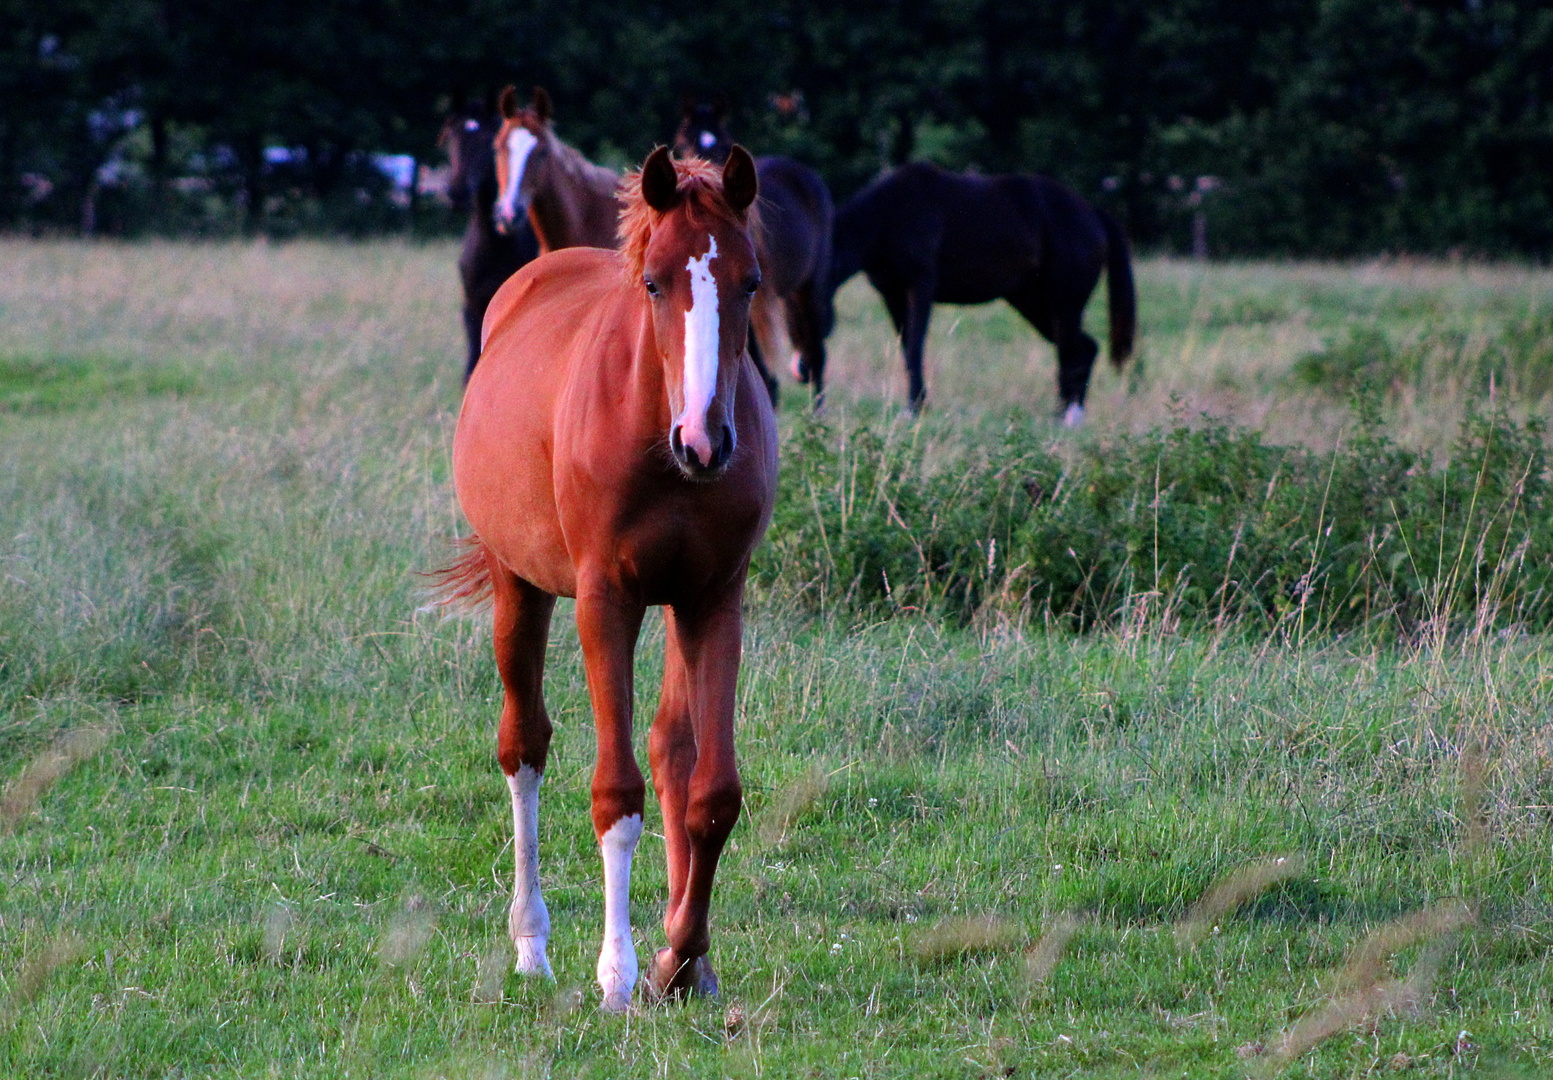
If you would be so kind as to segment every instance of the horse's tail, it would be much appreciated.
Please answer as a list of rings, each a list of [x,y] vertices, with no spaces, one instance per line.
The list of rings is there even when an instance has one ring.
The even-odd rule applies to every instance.
[[[1113,366],[1120,369],[1132,353],[1136,329],[1136,293],[1131,264],[1129,243],[1120,223],[1105,210],[1097,207],[1096,211],[1106,236],[1108,284],[1108,303],[1110,334],[1110,355]]]
[[[477,536],[469,536],[455,541],[461,551],[452,562],[438,568],[422,572],[422,576],[431,579],[431,605],[475,610],[491,598],[492,591],[491,573],[486,548]]]

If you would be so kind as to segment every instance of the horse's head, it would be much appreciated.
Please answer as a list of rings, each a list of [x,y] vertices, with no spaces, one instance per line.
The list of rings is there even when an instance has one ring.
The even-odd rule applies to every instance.
[[[502,123],[493,140],[499,192],[494,210],[496,228],[505,234],[519,217],[525,213],[532,194],[540,184],[548,163],[555,153],[555,137],[551,127],[552,105],[548,94],[540,87],[534,87],[531,103],[526,107],[518,106],[515,87],[509,85],[500,93],[499,104]]]
[[[474,198],[480,185],[488,179],[492,165],[492,134],[496,127],[494,115],[487,102],[483,107],[480,103],[456,104],[444,121],[437,143],[447,151],[451,169],[448,194],[455,207],[462,209]]]
[[[752,207],[757,194],[756,168],[748,152],[735,144],[722,168],[697,159],[675,161],[665,146],[654,151],[638,175],[627,180],[621,224],[622,252],[632,288],[642,290],[649,306],[653,334],[663,365],[670,417],[669,445],[680,470],[689,478],[712,478],[726,468],[736,449],[735,395],[747,341],[751,299],[761,280],[752,240]]]
[[[682,119],[675,136],[673,150],[680,158],[699,157],[716,164],[725,163],[733,144],[726,126],[728,104],[726,96],[719,92],[710,105],[699,103],[688,94],[682,101]]]

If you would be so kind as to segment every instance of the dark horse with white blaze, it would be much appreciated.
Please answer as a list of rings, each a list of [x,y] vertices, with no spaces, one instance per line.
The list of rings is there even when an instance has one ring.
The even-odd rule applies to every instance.
[[[1057,351],[1059,393],[1065,422],[1079,423],[1098,346],[1082,327],[1083,312],[1103,270],[1108,272],[1111,363],[1120,368],[1132,351],[1136,323],[1136,299],[1128,241],[1115,218],[1049,178],[1031,175],[982,176],[952,173],[929,163],[905,164],[871,183],[844,205],[835,219],[830,293],[861,269],[882,297],[902,342],[911,409],[919,411],[927,397],[922,372],[923,349],[933,303],[977,304],[1005,298]]]
[[[448,195],[455,208],[469,207],[470,216],[464,232],[458,267],[464,294],[462,314],[467,346],[464,378],[466,383],[480,355],[480,332],[486,309],[497,290],[512,274],[539,254],[538,240],[526,223],[505,233],[498,231],[493,213],[498,193],[496,166],[492,140],[501,123],[494,108],[477,103],[456,106],[445,121],[437,142],[446,148],[451,166]]]
[[[493,598],[495,658],[505,691],[496,752],[512,793],[517,877],[508,919],[519,971],[547,975],[550,925],[538,874],[538,798],[552,732],[542,693],[544,659],[556,596],[573,596],[599,749],[592,784],[592,818],[603,861],[604,939],[596,969],[606,1009],[627,1009],[638,973],[628,905],[631,861],[643,828],[645,785],[632,748],[634,649],[647,606],[663,605],[667,639],[662,689],[648,745],[668,864],[667,946],[652,961],[648,984],[663,993],[712,991],[717,984],[707,957],[713,876],[742,801],[733,740],[744,584],[752,553],[771,517],[777,478],[776,419],[746,351],[750,303],[761,281],[750,233],[758,181],[751,156],[736,146],[721,169],[699,160],[674,162],[665,147],[654,152],[621,192],[620,251],[579,245],[544,254],[509,280],[490,305],[482,359],[468,385],[454,440],[453,475],[459,502],[476,535],[467,555],[442,575],[452,598]]]
[[[755,159],[760,188],[760,229],[756,237],[756,249],[763,273],[763,287],[751,311],[751,354],[776,402],[778,385],[768,366],[775,361],[779,327],[784,329],[794,351],[791,367],[797,380],[811,384],[816,407],[823,402],[823,381],[826,359],[825,340],[834,326],[833,289],[828,288],[834,208],[828,188],[814,170],[788,157],[768,156]],[[687,98],[673,147],[680,156],[698,156],[715,163],[723,163],[732,145],[726,126],[727,103],[720,95],[709,108]]]

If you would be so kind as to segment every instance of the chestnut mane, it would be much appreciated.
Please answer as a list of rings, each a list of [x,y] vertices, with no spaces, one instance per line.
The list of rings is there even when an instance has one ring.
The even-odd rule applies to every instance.
[[[639,282],[644,272],[645,253],[655,227],[663,215],[647,204],[641,192],[641,170],[628,173],[622,180],[619,190],[621,210],[618,226],[618,239],[628,282],[634,285]],[[731,218],[743,225],[753,239],[758,232],[758,215],[754,204],[742,214],[733,211],[724,197],[722,183],[722,166],[693,157],[686,159],[672,159],[678,181],[676,190],[681,200],[692,203],[692,213],[707,212]]]

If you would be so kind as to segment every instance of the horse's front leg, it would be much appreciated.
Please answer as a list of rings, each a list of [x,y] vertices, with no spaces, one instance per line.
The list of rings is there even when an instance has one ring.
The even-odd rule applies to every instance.
[[[504,687],[504,702],[498,730],[498,758],[511,791],[514,827],[515,879],[513,899],[509,909],[508,927],[516,952],[516,968],[520,973],[552,975],[546,952],[551,923],[541,894],[538,864],[538,798],[552,732],[542,695],[543,668],[554,597],[512,574],[495,556],[487,552],[493,588],[495,657]]]
[[[936,291],[936,280],[930,276],[914,281],[907,291],[904,324],[901,331],[904,362],[908,381],[908,399],[912,414],[919,414],[925,404],[926,392],[923,371],[923,354]]]
[[[742,808],[742,789],[736,766],[733,737],[736,684],[741,652],[741,588],[700,609],[675,608],[673,625],[688,698],[688,721],[693,740],[673,736],[673,716],[659,715],[671,727],[662,741],[666,773],[669,798],[663,798],[666,834],[683,840],[688,857],[679,889],[671,880],[671,908],[664,922],[670,946],[656,954],[652,983],[660,993],[717,992],[717,979],[706,957],[709,947],[709,913],[714,877],[722,850]]]
[[[598,757],[592,784],[592,817],[603,860],[605,903],[603,941],[596,971],[606,1011],[624,1011],[629,1005],[638,972],[629,916],[630,865],[642,831],[645,784],[632,750],[633,655],[645,607],[609,591],[579,592],[576,610],[597,734]]]

